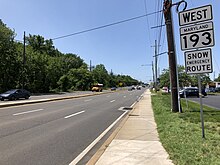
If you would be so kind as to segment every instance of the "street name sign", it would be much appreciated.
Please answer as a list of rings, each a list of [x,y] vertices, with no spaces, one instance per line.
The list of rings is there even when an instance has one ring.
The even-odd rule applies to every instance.
[[[181,46],[181,50],[185,50],[201,48],[209,47],[214,46],[215,42],[214,41],[214,37],[213,22],[206,22],[208,23],[204,23],[193,25],[180,28]]]
[[[211,20],[213,19],[212,12],[212,6],[210,5],[206,5],[208,6],[204,6],[188,10],[187,10],[180,12],[179,13],[179,25],[182,26],[190,24],[194,24],[199,22],[203,22],[206,21]]]
[[[202,50],[188,51],[184,53],[185,55],[185,63],[186,73],[189,74],[195,74],[208,73],[212,73],[213,69],[212,64],[212,56],[211,49],[204,49]]]

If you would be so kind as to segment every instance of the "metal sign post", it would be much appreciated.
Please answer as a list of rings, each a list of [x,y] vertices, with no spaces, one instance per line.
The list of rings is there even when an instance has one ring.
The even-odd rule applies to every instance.
[[[201,77],[199,73],[198,78],[199,91],[200,105],[200,115],[202,130],[202,136],[203,140],[205,137],[204,124],[203,113],[203,109],[202,94],[201,81]]]
[[[186,73],[189,74],[198,74],[199,97],[200,99],[200,114],[202,129],[202,138],[205,138],[204,125],[203,114],[202,91],[201,82],[201,78],[200,74],[207,73],[211,73],[213,72],[212,61],[212,54],[211,49],[201,49],[199,48],[204,48],[211,47],[215,45],[214,38],[213,22],[209,20],[213,20],[212,10],[212,6],[210,5],[200,7],[196,8],[179,12],[179,25],[181,26],[180,31],[181,46],[181,50],[185,51],[186,50],[190,50],[192,51],[187,51],[183,54],[185,54],[185,61]]]

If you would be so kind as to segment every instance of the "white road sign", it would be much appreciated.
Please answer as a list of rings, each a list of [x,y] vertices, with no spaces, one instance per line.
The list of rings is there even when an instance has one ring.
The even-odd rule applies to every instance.
[[[208,22],[206,23],[198,24],[185,27],[180,28],[181,45],[181,49],[184,50],[194,49],[201,48],[209,47],[214,46],[215,42],[214,41],[214,37],[213,24],[212,22]]]
[[[210,20],[212,20],[213,16],[212,15],[212,6],[210,5],[205,6],[201,7],[188,10],[187,10],[180,12],[179,13],[179,25],[181,26],[195,23],[202,22]]]
[[[208,73],[212,73],[213,69],[212,64],[212,58],[211,49],[202,49],[204,50],[189,51],[185,52],[185,63],[186,73],[189,74],[195,74]]]

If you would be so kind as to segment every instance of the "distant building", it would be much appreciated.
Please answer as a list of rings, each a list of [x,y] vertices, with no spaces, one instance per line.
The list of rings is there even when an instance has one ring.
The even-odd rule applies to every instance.
[[[207,89],[211,88],[215,88],[220,87],[220,82],[214,82],[216,81],[212,82],[211,82],[206,85],[206,88],[209,88]]]

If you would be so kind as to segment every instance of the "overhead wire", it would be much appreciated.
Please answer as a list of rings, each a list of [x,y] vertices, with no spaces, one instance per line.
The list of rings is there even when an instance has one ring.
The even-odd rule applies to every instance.
[[[142,15],[135,17],[134,17],[120,21],[104,25],[89,29],[80,31],[78,32],[73,33],[57,37],[53,38],[52,39],[52,40],[56,40],[68,37],[75,35],[76,35],[89,32],[97,30],[108,27],[116,25],[127,22],[135,20],[148,16],[161,12],[162,11],[158,11],[154,12]]]
[[[159,55],[160,52],[161,49],[162,51],[162,47],[163,45],[161,43],[162,34],[163,30],[163,24],[164,20],[163,22],[164,18],[163,20],[164,16],[163,18],[163,12],[162,12],[160,17],[160,19],[158,15],[158,19],[159,18],[158,22],[159,26],[158,31],[158,44],[157,51]],[[162,8],[163,9],[162,3],[161,3],[158,5],[158,9]],[[161,57],[159,56],[158,61],[158,65],[159,65]],[[163,39],[163,43],[164,45],[164,41]],[[160,1],[157,3],[162,2]],[[165,36],[165,33],[164,34]]]
[[[148,30],[148,35],[150,43],[152,43],[150,29],[148,17],[146,17]],[[148,12],[147,7],[147,2],[146,1],[148,0],[144,0],[145,14],[149,13]]]

